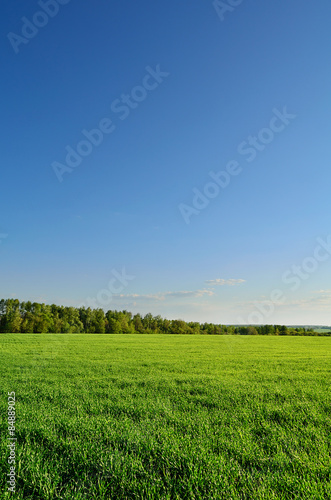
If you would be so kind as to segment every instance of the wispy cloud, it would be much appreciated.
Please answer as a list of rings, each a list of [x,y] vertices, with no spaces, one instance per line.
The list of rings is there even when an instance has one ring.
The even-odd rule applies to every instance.
[[[173,297],[201,297],[205,295],[209,296],[213,296],[214,292],[211,290],[205,289],[201,289],[203,290],[189,291],[167,292],[165,294],[165,298],[166,296]]]
[[[206,296],[214,296],[214,291],[206,289],[200,289],[202,290],[188,291],[177,291],[159,292],[155,294],[114,294],[113,297],[114,300],[122,300],[131,299],[135,301],[139,300],[146,301],[144,300],[152,301],[156,300],[159,301],[163,301],[169,298],[196,298]]]
[[[311,292],[316,295],[295,299],[286,299],[286,301],[282,303],[278,304],[278,308],[283,309],[297,309],[312,310],[331,309],[331,290],[319,290]],[[251,308],[260,305],[263,307],[270,307],[270,300],[265,298],[262,295],[261,298],[256,300],[242,301],[241,304],[242,307],[249,307]]]
[[[317,296],[310,297],[306,299],[302,299],[297,301],[296,305],[301,308],[306,309],[314,310],[329,309],[331,308],[331,290],[319,290],[321,291],[314,292]]]
[[[242,283],[246,282],[246,280],[240,279],[216,279],[214,280],[208,280],[204,283],[206,283],[210,286],[233,286],[238,285]]]

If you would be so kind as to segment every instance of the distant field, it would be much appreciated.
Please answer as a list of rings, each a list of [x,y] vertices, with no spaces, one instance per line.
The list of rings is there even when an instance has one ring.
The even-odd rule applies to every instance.
[[[322,329],[324,328],[321,328],[313,330],[318,333],[324,333],[330,331],[331,331],[331,328],[326,328]]]
[[[7,460],[7,392],[16,392],[17,480],[15,499],[116,499],[213,499],[217,500],[254,499],[331,499],[331,410],[330,406],[331,338],[302,337],[122,335],[0,335],[0,384],[2,388],[1,409],[1,471],[0,498],[7,498],[6,488]]]

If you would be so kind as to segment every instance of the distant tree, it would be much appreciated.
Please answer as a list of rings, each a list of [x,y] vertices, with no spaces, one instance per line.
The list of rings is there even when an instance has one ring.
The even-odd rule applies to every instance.
[[[280,336],[281,335],[288,335],[289,333],[289,331],[287,327],[283,325],[284,326],[279,326],[278,328]]]
[[[189,322],[188,325],[190,328],[193,335],[199,335],[201,332],[200,327],[200,323],[196,322]]]
[[[284,335],[307,336],[324,335],[331,336],[331,333],[326,326],[324,332],[319,333],[310,327],[289,327],[282,325],[225,325],[209,323],[187,322],[181,319],[173,320],[164,319],[160,315],[154,316],[149,312],[143,317],[139,314],[132,315],[128,310],[118,311],[109,311],[105,314],[102,309],[80,308],[59,306],[54,304],[50,305],[42,303],[20,302],[16,299],[0,299],[0,333],[116,333],[120,334],[143,333],[157,333],[181,335],[193,334],[214,335]]]
[[[92,310],[92,317],[91,330],[94,330],[90,333],[105,333],[106,321],[105,314],[103,310],[101,309],[95,309],[97,310]]]
[[[34,315],[30,312],[26,311],[24,314],[21,326],[21,332],[24,333],[34,333],[34,326],[35,322],[34,319]]]
[[[133,316],[133,320],[132,321],[134,329],[136,333],[143,333],[144,329],[144,328],[141,315],[138,313]]]
[[[248,326],[247,331],[248,331],[247,334],[250,335],[258,335],[258,333],[257,329],[253,326]]]
[[[1,317],[1,332],[19,333],[21,331],[21,327],[22,319],[20,314],[19,301],[16,299],[7,299],[2,306],[4,313]]]
[[[146,332],[151,333],[151,328],[153,317],[151,313],[147,313],[142,319],[142,321],[144,328]]]
[[[169,334],[171,329],[171,320],[167,319],[163,319],[161,318],[158,322],[160,332],[165,334]]]
[[[87,333],[90,332],[91,327],[92,323],[92,311],[90,307],[86,308],[85,307],[81,307],[80,309],[79,307],[79,318],[83,325],[83,331]]]
[[[181,320],[173,320],[171,324],[170,330],[172,334],[182,335],[184,334],[188,334],[192,333],[192,331],[185,321]]]
[[[116,319],[114,318],[110,318],[108,321],[108,333],[115,334],[120,334],[122,333],[121,326],[120,322]]]
[[[120,325],[121,333],[126,334],[130,334],[135,332],[134,326],[132,322],[132,314],[127,312],[128,311],[123,311],[118,313],[118,320]]]

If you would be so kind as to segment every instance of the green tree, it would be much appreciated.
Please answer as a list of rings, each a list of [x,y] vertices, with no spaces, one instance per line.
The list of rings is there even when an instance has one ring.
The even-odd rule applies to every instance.
[[[253,326],[248,326],[247,330],[248,330],[247,334],[250,335],[258,335],[258,333],[257,329]]]
[[[91,333],[105,333],[106,321],[105,312],[101,309],[95,309],[97,310],[92,310],[92,316],[91,329]]]
[[[170,330],[172,334],[182,335],[183,334],[188,334],[192,333],[192,330],[191,329],[185,321],[181,320],[173,320],[171,323],[171,325]]]
[[[135,332],[138,333],[142,333],[144,332],[144,328],[141,315],[138,313],[133,316],[133,320],[132,320]]]

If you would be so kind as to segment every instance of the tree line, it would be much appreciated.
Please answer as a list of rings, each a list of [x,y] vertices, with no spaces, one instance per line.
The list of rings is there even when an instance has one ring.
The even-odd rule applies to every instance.
[[[254,325],[247,326],[237,325],[226,325],[209,323],[189,322],[180,319],[170,320],[149,313],[144,316],[126,311],[117,311],[98,309],[69,307],[32,302],[21,302],[17,299],[1,299],[0,304],[0,333],[91,333],[114,334],[168,334],[209,335],[309,335],[320,336],[331,335],[331,332],[319,333],[310,328],[300,327],[293,328],[282,325]]]

